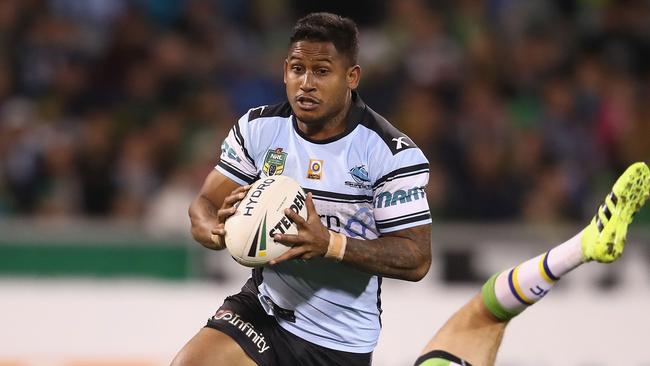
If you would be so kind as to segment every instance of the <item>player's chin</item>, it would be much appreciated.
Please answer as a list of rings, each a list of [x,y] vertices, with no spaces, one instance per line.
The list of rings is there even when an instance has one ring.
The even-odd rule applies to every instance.
[[[302,122],[306,124],[320,124],[323,119],[323,115],[320,111],[314,110],[306,111],[299,109],[294,109],[294,113],[298,119]]]

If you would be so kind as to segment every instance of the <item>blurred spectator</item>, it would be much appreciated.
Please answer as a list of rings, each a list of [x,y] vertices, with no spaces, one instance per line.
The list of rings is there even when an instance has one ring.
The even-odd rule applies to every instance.
[[[106,216],[110,214],[112,203],[115,198],[117,189],[114,168],[117,145],[115,126],[109,114],[103,110],[91,110],[84,117],[84,122],[80,129],[76,143],[76,166],[80,187],[81,200],[79,210],[83,214],[90,216]]]
[[[363,15],[347,1],[332,1],[323,8],[309,2],[284,0],[212,1],[88,0],[0,0],[0,215],[93,216],[144,219],[153,232],[182,232],[186,225],[166,213],[182,213],[219,155],[219,144],[236,118],[251,107],[283,100],[282,64],[291,25],[298,16],[313,10],[339,11],[358,20],[361,27],[362,96],[374,109],[391,116],[391,121],[414,139],[431,160],[431,183],[428,189],[432,209],[440,219],[557,221],[581,219],[593,212],[594,197],[602,195],[603,184],[631,161],[650,160],[650,72],[650,5],[647,1],[595,2],[561,1],[446,1],[404,0],[366,1]]]

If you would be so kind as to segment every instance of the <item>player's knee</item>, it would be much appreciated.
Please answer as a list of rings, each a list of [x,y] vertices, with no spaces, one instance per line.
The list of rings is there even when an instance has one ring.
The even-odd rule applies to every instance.
[[[171,366],[254,366],[255,363],[234,340],[225,334],[210,328],[203,328],[197,335],[186,344],[172,361]]]
[[[201,342],[200,338],[195,337],[181,349],[172,361],[170,366],[196,366],[219,365],[222,363],[215,363],[216,359],[211,353],[215,353],[207,350],[205,346],[207,342]],[[218,348],[217,344],[214,348]]]
[[[194,352],[186,349],[182,349],[176,356],[172,361],[170,366],[206,366],[231,365],[228,360],[221,360],[217,357],[212,357],[212,356],[203,354],[199,352]]]
[[[184,349],[182,349],[175,357],[172,361],[170,365],[171,366],[197,366],[199,365],[198,360],[197,358],[192,356],[191,352],[188,352]]]

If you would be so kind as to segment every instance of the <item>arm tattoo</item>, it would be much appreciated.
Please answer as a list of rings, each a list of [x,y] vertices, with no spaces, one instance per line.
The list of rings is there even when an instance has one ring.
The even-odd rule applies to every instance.
[[[427,224],[391,233],[374,240],[361,240],[348,238],[348,243],[343,261],[364,271],[383,276],[409,280],[419,280],[427,273],[431,260],[431,225]]]

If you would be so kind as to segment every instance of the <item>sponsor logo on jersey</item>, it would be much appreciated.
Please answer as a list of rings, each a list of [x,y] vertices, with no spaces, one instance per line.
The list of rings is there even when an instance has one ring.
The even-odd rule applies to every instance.
[[[226,141],[224,141],[221,146],[221,157],[226,157],[226,155],[229,159],[234,160],[237,162],[241,162],[241,158],[237,155],[233,148],[230,147]]]
[[[375,201],[375,208],[383,208],[396,205],[414,201],[425,197],[425,192],[424,187],[415,187],[413,188],[404,190],[400,189],[393,192],[388,191],[380,193],[377,197]]]
[[[322,175],[323,164],[323,160],[311,159],[310,158],[308,169],[307,178],[310,179],[320,180]]]
[[[287,154],[286,152],[283,152],[283,148],[277,148],[273,150],[268,150],[264,160],[263,167],[263,172],[268,176],[277,175],[281,175],[284,170]]]
[[[270,349],[270,345],[268,345],[262,333],[256,330],[252,324],[241,319],[239,315],[229,310],[219,309],[212,318],[215,321],[219,320],[224,321],[238,329],[247,337],[250,339],[257,348],[259,354],[261,354]]]
[[[266,256],[266,214],[258,227],[254,238],[248,253],[247,256],[250,257],[262,257]]]
[[[319,215],[319,217],[324,226],[326,226],[328,230],[332,230],[336,232],[340,232],[341,222],[341,220],[338,216],[334,215],[328,215],[322,214],[324,215]]]
[[[345,181],[345,185],[356,188],[369,189],[373,188],[370,182],[369,174],[365,168],[365,165],[360,165],[352,168],[348,172],[352,177],[354,181]]]
[[[406,136],[400,136],[402,137],[393,138],[392,141],[395,142],[396,142],[396,150],[399,150],[403,148],[403,146],[409,147],[410,146],[408,142],[407,142],[403,140],[407,138]]]

